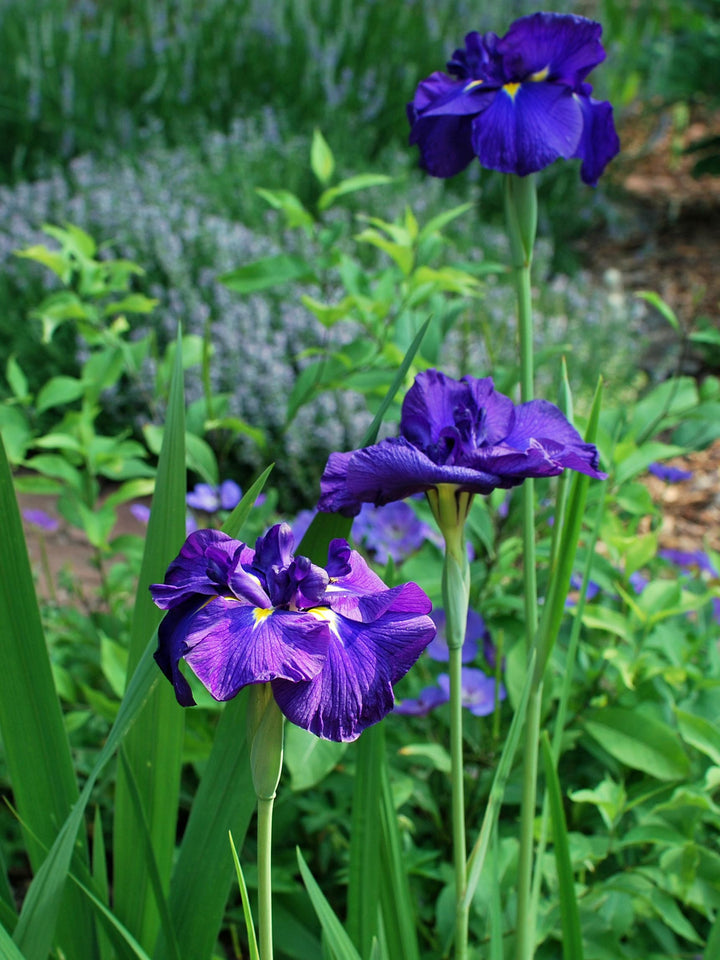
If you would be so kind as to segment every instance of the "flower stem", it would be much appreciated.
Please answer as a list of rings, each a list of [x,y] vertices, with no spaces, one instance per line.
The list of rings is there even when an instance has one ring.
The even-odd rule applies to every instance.
[[[273,960],[272,905],[271,849],[272,843],[272,817],[274,802],[274,797],[269,798],[258,798],[258,815],[257,828],[258,850],[258,912],[259,948],[261,960]]]
[[[528,402],[534,397],[534,365],[531,272],[533,251],[537,222],[537,206],[536,189],[533,178],[508,175],[505,181],[505,214],[510,242],[517,307],[520,360],[521,401]],[[528,705],[525,738],[518,874],[518,898],[516,930],[516,960],[532,960],[535,950],[535,926],[531,897],[539,741],[542,700],[542,672],[534,680]],[[538,622],[535,550],[535,505],[534,482],[530,479],[523,483],[524,604],[526,631],[526,649],[529,658],[535,646]]]
[[[455,960],[468,960],[468,939],[469,906],[464,904],[467,881],[467,855],[465,821],[462,697],[462,650],[466,631],[470,584],[470,574],[464,537],[464,526],[471,505],[472,495],[452,485],[442,484],[427,494],[431,508],[445,540],[445,553],[442,583],[443,602],[446,615],[446,634],[449,650],[450,703],[450,733],[453,855],[456,892]]]

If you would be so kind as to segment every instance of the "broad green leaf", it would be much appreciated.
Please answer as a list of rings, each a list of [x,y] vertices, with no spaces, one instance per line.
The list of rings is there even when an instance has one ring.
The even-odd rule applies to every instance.
[[[256,804],[249,767],[249,753],[246,740],[246,691],[224,706],[213,740],[213,745],[194,799],[172,875],[168,900],[176,936],[184,960],[210,960],[222,925],[234,873],[227,837],[230,830],[238,845],[242,844]],[[169,960],[167,946],[161,934],[153,960]]]
[[[65,283],[69,282],[72,274],[72,269],[71,265],[67,259],[61,252],[50,249],[44,245],[33,245],[21,250],[14,251],[16,256],[37,262],[48,268],[53,272]]]
[[[385,743],[383,734],[377,725],[365,731],[354,749],[357,761],[354,780],[350,845],[347,905],[347,931],[350,938],[357,946],[362,956],[368,955],[372,941],[379,933],[379,906],[381,887],[379,878],[382,835],[379,801],[381,790],[381,769],[385,759]]]
[[[275,209],[282,211],[285,215],[288,228],[302,227],[307,229],[312,227],[314,223],[313,217],[305,208],[298,197],[289,191],[281,189],[270,190],[262,188],[256,188],[256,193],[264,199]]]
[[[682,739],[689,744],[708,756],[715,764],[720,765],[720,730],[717,725],[700,716],[688,712],[676,707],[675,714]]]
[[[590,629],[598,630],[613,634],[628,642],[632,641],[634,634],[633,627],[627,622],[627,617],[619,612],[599,604],[586,605],[582,618],[583,625]]]
[[[297,859],[302,878],[327,940],[328,946],[335,960],[361,960],[361,956],[351,941],[311,873],[298,847],[297,850]]]
[[[417,744],[410,744],[402,747],[399,751],[401,755],[413,758],[417,758],[429,762],[433,768],[445,774],[451,773],[451,758],[449,752],[442,744],[435,743]]]
[[[339,197],[371,187],[386,185],[393,182],[394,178],[385,175],[367,173],[369,174],[361,174],[345,179],[335,186],[327,189],[321,195],[318,202],[318,210],[323,211],[329,208]]]
[[[313,137],[311,147],[311,168],[320,183],[324,186],[328,184],[332,177],[335,166],[334,156],[327,142],[319,129],[315,128],[313,132]]]
[[[234,292],[248,294],[290,282],[310,282],[316,279],[312,267],[303,258],[287,254],[278,254],[243,266],[220,276],[218,280]]]
[[[11,464],[16,465],[22,462],[24,458],[32,440],[32,434],[25,415],[15,406],[0,405],[0,430],[7,457]]]
[[[160,622],[162,614],[153,604],[148,589],[150,584],[163,581],[167,566],[177,554],[185,538],[186,485],[183,377],[181,341],[179,333],[161,453],[133,615],[127,672],[132,675],[146,648],[147,639]],[[177,704],[171,684],[164,682],[155,691],[125,742],[128,763],[133,772],[147,822],[162,887],[167,890],[174,855],[184,732],[184,713]],[[117,915],[147,951],[153,949],[159,926],[159,914],[152,896],[150,880],[143,860],[136,852],[136,817],[129,783],[120,768],[116,788],[113,856],[114,866],[114,904]]]
[[[27,850],[33,870],[37,872],[44,860],[43,845],[49,847],[55,839],[58,825],[64,821],[78,797],[74,771],[41,623],[19,510],[3,445],[0,440],[0,526],[3,530],[4,544],[0,559],[0,619],[2,623],[2,669],[0,673],[0,728],[9,778],[19,816],[39,842],[26,835]],[[55,879],[55,895],[45,915],[31,925],[21,916],[13,938],[29,960],[45,960],[54,939],[56,921],[60,912],[57,936],[68,956],[76,960],[92,955],[94,935],[90,911],[78,892],[69,888],[62,898],[69,857],[67,863]],[[78,857],[88,859],[84,839],[78,846]]]
[[[563,960],[583,960],[583,952],[582,933],[568,844],[567,829],[559,780],[553,759],[549,738],[546,731],[541,738],[541,745],[550,810],[554,850],[558,880],[562,932]]]
[[[435,233],[442,231],[445,226],[475,207],[475,202],[467,202],[443,212],[430,219],[423,227],[420,231],[418,238],[421,241]]]
[[[103,312],[105,316],[113,316],[120,313],[147,314],[151,312],[157,305],[159,301],[139,293],[131,293],[121,299],[108,304],[104,307]]]
[[[652,717],[620,707],[609,707],[601,710],[590,711],[584,718],[583,724],[588,734],[616,759],[634,769],[642,771],[660,780],[684,779],[689,774],[689,761],[674,731],[666,724]]]
[[[377,229],[367,228],[354,237],[359,242],[366,242],[382,250],[392,258],[406,277],[410,275],[414,264],[414,252],[411,246],[397,243],[382,235]]]
[[[13,394],[18,400],[25,400],[28,396],[28,381],[15,356],[11,355],[8,359],[6,365],[6,378]]]
[[[340,743],[321,739],[293,724],[288,724],[285,731],[284,764],[290,774],[291,780],[290,786],[293,791],[299,792],[313,787],[326,777],[336,766],[347,749],[347,743]]]
[[[620,485],[646,470],[651,463],[669,458],[683,453],[685,448],[659,442],[648,442],[639,447],[632,444],[618,444],[615,451],[616,457],[615,480],[616,484]]]

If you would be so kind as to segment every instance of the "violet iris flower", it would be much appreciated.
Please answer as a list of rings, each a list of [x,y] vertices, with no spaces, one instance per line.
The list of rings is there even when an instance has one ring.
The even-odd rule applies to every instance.
[[[434,532],[428,525],[419,519],[411,507],[401,500],[381,508],[375,508],[365,503],[353,524],[352,535],[354,542],[363,545],[377,563],[386,564],[390,558],[395,563],[401,563],[406,557],[420,549],[426,540],[433,538]]]
[[[44,531],[49,532],[55,532],[59,526],[59,521],[55,518],[51,516],[44,510],[37,508],[27,508],[22,511],[22,515],[25,520]]]
[[[368,726],[382,719],[394,707],[393,686],[405,675],[434,636],[435,626],[428,615],[432,605],[423,591],[412,582],[389,589],[346,542],[337,538],[330,543],[326,569],[293,554],[294,539],[288,523],[274,525],[252,548],[216,530],[202,529],[190,536],[166,572],[165,583],[150,586],[154,603],[168,612],[161,623],[155,660],[174,687],[178,702],[185,707],[195,703],[190,686],[178,667],[183,658],[213,697],[221,702],[233,698],[245,685],[270,682],[276,702],[288,720],[324,739],[352,741]]]
[[[365,501],[380,505],[445,485],[472,493],[488,494],[495,488],[512,488],[530,477],[549,477],[558,475],[567,467],[596,478],[606,477],[598,470],[599,456],[595,445],[586,443],[557,407],[545,400],[534,400],[515,406],[510,398],[496,391],[491,378],[463,377],[459,382],[434,369],[419,373],[403,402],[399,436],[356,451],[331,454],[321,479],[320,510],[355,516]]]
[[[490,641],[490,635],[482,616],[472,609],[468,609],[466,624],[465,638],[461,653],[463,663],[470,663],[477,657],[479,643],[482,642],[484,650],[486,642]],[[432,611],[431,617],[437,628],[437,634],[426,650],[430,658],[437,661],[445,662],[449,661],[449,650],[446,637],[446,612],[442,609]]]
[[[234,509],[242,498],[242,491],[240,487],[235,481],[229,479],[222,482],[218,488],[205,483],[198,483],[186,496],[186,504],[193,509],[211,514],[215,513],[220,509],[230,511]]]
[[[648,472],[658,478],[668,483],[677,483],[686,481],[691,479],[693,475],[692,471],[685,470],[658,462],[655,462],[648,465]]]
[[[476,716],[487,716],[493,712],[495,704],[496,681],[477,668],[463,667],[461,677],[462,705]],[[448,674],[443,673],[438,676],[437,686],[430,686],[421,691],[417,699],[409,699],[401,701],[395,706],[395,712],[406,715],[423,716],[450,699],[450,680]],[[498,692],[498,700],[504,700],[507,692],[501,683]]]
[[[552,13],[538,13],[515,20],[504,37],[473,32],[466,35],[464,48],[456,50],[447,65],[448,73],[436,72],[420,83],[406,112],[411,126],[410,143],[419,145],[422,165],[432,176],[451,177],[465,169],[476,155],[483,167],[522,176],[541,170],[559,158],[580,158],[582,181],[594,186],[607,164],[620,149],[610,103],[593,99],[586,77],[606,56],[600,40],[602,29],[599,23],[577,16]]]

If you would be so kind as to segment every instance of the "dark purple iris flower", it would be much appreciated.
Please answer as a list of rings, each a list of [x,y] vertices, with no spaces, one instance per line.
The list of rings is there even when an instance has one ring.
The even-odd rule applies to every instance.
[[[584,441],[558,408],[545,400],[535,400],[515,406],[509,398],[494,389],[492,378],[463,377],[459,382],[434,369],[419,373],[403,402],[399,437],[387,439],[373,446],[350,452],[331,454],[321,479],[320,510],[355,516],[365,501],[380,505],[445,485],[473,493],[488,494],[495,488],[512,488],[530,477],[558,476],[566,467],[599,479],[606,476],[598,470],[599,456],[595,446]]]
[[[465,638],[462,649],[462,663],[472,662],[477,656],[479,643],[483,643],[484,650],[486,642],[490,641],[490,635],[482,616],[470,608],[467,615]],[[449,659],[449,650],[446,637],[446,614],[444,610],[439,609],[432,612],[431,617],[437,628],[436,636],[427,648],[427,654],[431,659],[446,663]]]
[[[336,539],[330,544],[326,569],[293,554],[294,540],[288,523],[273,526],[252,548],[216,530],[202,529],[191,535],[169,567],[164,582],[150,587],[155,604],[168,611],[160,626],[156,661],[174,687],[178,702],[185,707],[195,703],[189,684],[178,668],[183,658],[214,698],[223,701],[233,698],[245,685],[270,682],[279,709],[292,722],[322,738],[339,741],[354,740],[368,726],[382,719],[394,707],[393,686],[405,675],[434,636],[435,626],[428,615],[432,605],[423,591],[412,582],[389,589],[344,540]]]
[[[691,479],[693,475],[691,471],[686,470],[661,463],[655,462],[648,465],[648,472],[660,479],[668,483],[677,483],[686,481]]]
[[[495,707],[496,681],[477,668],[463,667],[461,683],[462,697],[462,705],[476,716],[486,716],[492,713]],[[416,699],[409,699],[399,702],[395,708],[395,712],[406,715],[423,716],[450,699],[450,680],[447,674],[443,673],[438,676],[437,685],[425,688]],[[498,700],[504,700],[507,692],[501,683],[498,692]]]
[[[620,150],[610,103],[595,100],[585,77],[606,57],[600,39],[602,29],[599,23],[577,16],[552,13],[537,13],[516,20],[504,37],[474,32],[467,34],[464,48],[456,50],[447,65],[448,73],[436,72],[420,83],[407,111],[411,126],[410,143],[419,145],[422,165],[432,176],[451,177],[463,170],[476,155],[483,167],[523,176],[542,169],[561,157],[582,159],[581,176],[584,182],[594,186],[607,164]]]
[[[203,512],[213,514],[220,510],[232,511],[242,498],[242,491],[239,485],[230,478],[221,483],[218,488],[205,483],[198,483],[186,496],[186,503],[191,508]]]

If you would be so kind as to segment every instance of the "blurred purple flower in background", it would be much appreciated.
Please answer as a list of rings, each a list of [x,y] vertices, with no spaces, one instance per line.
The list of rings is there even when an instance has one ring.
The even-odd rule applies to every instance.
[[[129,510],[131,514],[137,521],[146,526],[148,525],[150,518],[151,508],[145,504],[137,502],[130,505]],[[185,520],[185,527],[186,535],[188,536],[199,528],[193,514],[187,513]]]
[[[659,550],[658,555],[681,569],[688,570],[696,568],[703,572],[707,573],[713,577],[719,577],[720,575],[709,556],[705,552],[700,550],[694,551],[683,551],[668,548]]]
[[[641,594],[649,582],[648,578],[638,571],[634,571],[627,580],[637,595]]]
[[[464,170],[476,155],[483,167],[522,176],[541,170],[559,158],[580,158],[582,181],[594,186],[607,164],[620,150],[611,105],[591,98],[592,88],[584,79],[606,56],[600,40],[602,29],[599,23],[577,16],[541,12],[515,20],[506,35],[467,33],[464,48],[457,49],[447,64],[448,74],[437,71],[420,83],[406,113],[411,126],[410,143],[420,147],[421,165],[433,176],[450,177]]]
[[[215,513],[220,510],[232,511],[242,498],[242,491],[240,487],[234,480],[229,479],[222,482],[219,487],[214,487],[206,483],[199,483],[186,495],[186,503],[192,509],[211,514]]]
[[[431,490],[442,484],[473,493],[487,494],[497,488],[512,488],[530,477],[553,477],[570,468],[600,479],[605,477],[598,469],[599,457],[596,447],[585,442],[556,406],[544,400],[535,400],[515,406],[511,399],[495,390],[492,379],[465,376],[458,382],[435,369],[418,374],[403,401],[399,436],[356,451],[331,454],[321,479],[320,510],[356,516],[365,502],[380,505]]]
[[[600,592],[601,588],[595,581],[589,580],[586,593],[586,600],[591,601]],[[577,591],[581,590],[583,577],[576,573],[572,573],[570,580],[570,588]],[[571,607],[576,605],[578,601],[576,597],[568,596],[566,599],[566,607]]]
[[[26,521],[46,532],[53,532],[57,530],[59,526],[59,521],[55,518],[51,516],[44,510],[37,508],[27,508],[22,511],[22,515]]]
[[[378,564],[386,564],[390,558],[395,563],[399,563],[422,546],[427,539],[433,539],[435,533],[429,525],[419,519],[411,506],[401,500],[382,507],[375,507],[367,503],[363,504],[353,523],[352,534],[354,542],[364,547]]]
[[[282,522],[257,539],[254,549],[216,530],[202,529],[191,535],[168,568],[164,583],[149,587],[155,604],[167,612],[159,627],[156,661],[174,688],[178,702],[185,707],[195,703],[189,683],[179,669],[184,659],[212,696],[221,702],[233,698],[246,684],[269,683],[280,710],[292,722],[322,738],[339,741],[354,740],[368,726],[381,720],[394,706],[393,686],[405,675],[435,635],[429,598],[414,582],[388,588],[344,540],[334,539],[329,546],[327,568],[319,567],[304,556],[294,556],[293,534],[289,525]]]
[[[462,692],[462,705],[476,716],[485,716],[494,712],[496,693],[496,681],[477,668],[463,667],[461,684]],[[437,685],[426,687],[417,698],[400,701],[395,707],[395,712],[406,715],[423,716],[450,699],[450,680],[447,674],[443,673],[438,676]],[[506,690],[500,683],[497,699],[502,701],[506,696]]]
[[[300,543],[317,513],[317,510],[301,509],[297,514],[291,525],[295,545]]]
[[[477,657],[479,643],[483,641],[483,645],[490,640],[490,634],[481,615],[470,608],[467,616],[465,640],[462,649],[462,663],[469,663]],[[427,648],[427,654],[434,660],[442,662],[449,662],[449,651],[445,632],[446,628],[446,615],[444,609],[436,609],[430,614],[437,628],[436,636]]]
[[[648,472],[654,476],[668,483],[677,483],[686,481],[691,479],[694,474],[690,471],[656,462],[648,465]]]

